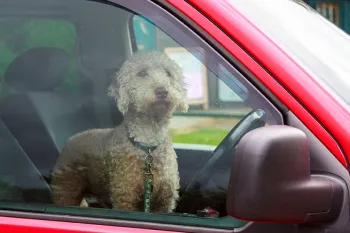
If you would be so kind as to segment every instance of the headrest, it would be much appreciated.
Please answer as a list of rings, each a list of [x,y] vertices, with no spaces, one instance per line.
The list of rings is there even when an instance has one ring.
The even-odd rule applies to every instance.
[[[69,69],[69,65],[70,61],[69,54],[62,49],[45,47],[38,47],[26,51],[14,59],[7,69],[4,76],[4,80],[6,84],[19,91],[45,91],[52,90],[62,83]]]

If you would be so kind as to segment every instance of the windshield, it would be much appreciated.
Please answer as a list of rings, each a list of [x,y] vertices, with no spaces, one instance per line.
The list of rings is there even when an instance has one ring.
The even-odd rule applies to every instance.
[[[282,47],[289,51],[289,53],[301,62],[305,68],[314,73],[316,77],[320,78],[348,104],[350,104],[350,37],[340,29],[321,16],[314,10],[303,2],[298,0],[233,0],[227,1],[256,25]]]

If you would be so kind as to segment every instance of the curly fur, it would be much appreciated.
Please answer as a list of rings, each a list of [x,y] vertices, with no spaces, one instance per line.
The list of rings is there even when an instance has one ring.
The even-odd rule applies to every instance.
[[[154,161],[151,168],[154,174],[152,208],[151,212],[170,212],[174,210],[178,196],[179,180],[177,157],[173,148],[168,129],[169,122],[174,111],[187,111],[186,92],[184,85],[183,72],[176,62],[167,57],[164,53],[153,51],[137,53],[124,63],[109,88],[108,94],[116,100],[117,106],[124,116],[123,122],[115,128],[103,129],[93,129],[77,134],[70,138],[61,153],[53,172],[52,187],[54,204],[60,205],[79,206],[84,197],[90,194],[96,197],[101,205],[127,211],[143,211],[143,184],[145,169],[145,159],[147,153],[137,148],[129,141],[128,134],[136,141],[150,145],[160,145],[153,151]],[[168,91],[166,99],[160,99],[156,92],[157,88],[162,88]]]

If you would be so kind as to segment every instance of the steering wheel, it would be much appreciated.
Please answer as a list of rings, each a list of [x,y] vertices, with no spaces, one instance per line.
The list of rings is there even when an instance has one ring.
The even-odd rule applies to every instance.
[[[198,214],[198,211],[208,207],[214,209],[220,213],[220,215],[226,214],[226,194],[229,182],[231,168],[231,164],[237,144],[240,140],[247,132],[265,125],[265,121],[264,119],[266,115],[264,111],[259,109],[250,112],[233,128],[213,152],[211,156],[205,165],[195,176],[184,191],[179,200],[176,212],[182,213],[185,212],[188,214]]]

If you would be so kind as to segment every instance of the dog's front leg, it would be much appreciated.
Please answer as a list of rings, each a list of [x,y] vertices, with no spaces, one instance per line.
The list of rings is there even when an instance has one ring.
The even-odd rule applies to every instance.
[[[178,198],[178,194],[177,193],[173,193],[168,196],[161,196],[161,198],[154,202],[152,208],[152,212],[155,213],[170,213],[174,210],[176,206],[176,202]]]
[[[155,213],[168,213],[173,212],[175,208],[179,197],[178,189],[179,185],[179,181],[178,179],[174,179],[174,180],[168,182],[168,183],[161,183],[158,191],[154,197],[152,201],[153,205],[152,206],[152,212]]]
[[[56,205],[69,206],[78,206],[81,204],[83,197],[83,191],[87,185],[84,175],[70,168],[62,168],[60,169],[56,169],[53,174],[52,189],[52,195],[53,201]]]

